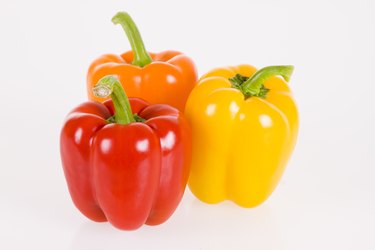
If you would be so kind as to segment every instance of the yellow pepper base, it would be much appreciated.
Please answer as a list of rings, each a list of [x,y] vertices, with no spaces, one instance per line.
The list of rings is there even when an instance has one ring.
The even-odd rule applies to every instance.
[[[185,114],[191,125],[193,137],[193,156],[189,182],[189,187],[195,196],[204,202],[214,204],[228,199],[243,207],[254,207],[265,201],[271,194],[276,187],[284,171],[295,145],[298,132],[298,111],[289,88],[285,81],[278,77],[271,77],[263,85],[270,90],[266,98],[252,97],[245,99],[241,91],[232,87],[231,83],[228,79],[238,74],[249,77],[257,71],[254,67],[247,65],[241,65],[236,67],[220,68],[210,71],[199,80],[198,84],[192,92],[186,104]]]

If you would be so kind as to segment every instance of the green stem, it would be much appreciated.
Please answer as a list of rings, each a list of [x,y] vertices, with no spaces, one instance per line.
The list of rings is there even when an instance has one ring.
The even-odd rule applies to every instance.
[[[115,24],[120,24],[123,28],[126,34],[131,45],[132,50],[134,54],[134,58],[132,64],[140,67],[144,67],[146,65],[151,63],[152,59],[146,50],[142,39],[138,29],[136,25],[128,13],[124,12],[119,12],[112,18],[112,22]]]
[[[288,82],[290,78],[294,68],[293,66],[288,65],[286,66],[271,66],[265,67],[259,70],[251,77],[246,81],[243,83],[241,87],[244,93],[244,94],[248,94],[250,96],[259,96],[261,93],[264,86],[265,81],[269,79],[269,78],[277,75],[281,75]]]
[[[93,89],[93,92],[96,97],[103,98],[110,96],[113,102],[115,110],[115,122],[119,124],[127,124],[131,123],[135,121],[132,112],[128,98],[122,86],[116,76],[109,75],[100,79]]]

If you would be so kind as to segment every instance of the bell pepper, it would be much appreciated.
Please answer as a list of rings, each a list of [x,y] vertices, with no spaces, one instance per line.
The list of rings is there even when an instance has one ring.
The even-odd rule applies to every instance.
[[[243,207],[253,207],[259,205],[267,199],[276,187],[284,171],[286,165],[295,145],[298,131],[298,114],[296,105],[289,88],[284,80],[288,81],[293,71],[293,66],[270,66],[257,71],[254,67],[247,65],[214,69],[201,78],[189,97],[186,106],[185,115],[191,126],[193,138],[193,154],[191,170],[188,185],[195,196],[207,203],[216,203],[226,200],[231,200]],[[284,79],[277,76],[281,75]]]
[[[187,182],[191,157],[191,137],[189,125],[179,111],[171,106],[158,104],[150,105],[146,102],[137,98],[130,98],[130,103],[117,78],[113,76],[106,76],[100,80],[94,89],[96,96],[101,97],[111,96],[112,100],[102,103],[91,101],[85,102],[73,110],[68,116],[61,132],[61,155],[64,172],[72,200],[78,209],[91,220],[99,222],[108,221],[116,227],[125,230],[131,230],[139,228],[142,224],[156,225],[164,222],[170,217],[181,200]]]
[[[138,29],[132,19],[127,13],[119,12],[112,19],[113,23],[121,25],[125,32],[131,45],[132,50],[121,55],[109,54],[104,55],[93,61],[89,68],[87,76],[87,89],[89,99],[99,101],[103,100],[93,95],[92,90],[93,86],[105,75],[116,75],[119,79],[123,86],[129,96],[141,98],[153,104],[167,104],[172,106],[183,112],[186,101],[197,80],[197,72],[194,63],[188,56],[176,51],[166,51],[159,53],[148,53],[146,50]]]

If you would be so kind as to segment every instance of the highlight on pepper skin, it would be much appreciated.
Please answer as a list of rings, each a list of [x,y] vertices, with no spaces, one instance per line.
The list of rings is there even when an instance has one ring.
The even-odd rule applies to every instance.
[[[276,187],[283,173],[294,148],[297,137],[299,124],[297,107],[287,82],[293,71],[293,66],[270,66],[257,71],[252,65],[239,65],[239,66],[214,69],[200,78],[197,85],[193,90],[186,104],[185,115],[191,126],[193,138],[193,154],[191,170],[188,185],[193,194],[203,202],[214,204],[226,200],[230,200],[243,207],[252,207],[257,206],[266,200]]]

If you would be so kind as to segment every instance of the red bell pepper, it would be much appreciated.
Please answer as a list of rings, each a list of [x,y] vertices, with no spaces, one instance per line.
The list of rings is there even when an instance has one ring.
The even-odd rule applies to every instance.
[[[90,101],[82,104],[73,110],[68,116],[61,132],[61,155],[64,172],[72,199],[77,208],[90,219],[99,222],[108,221],[119,229],[128,230],[137,229],[145,223],[149,225],[161,224],[171,216],[182,198],[187,182],[191,157],[191,138],[190,129],[187,122],[177,109],[169,106],[160,104],[150,105],[141,99],[133,98],[128,99],[118,79],[113,76],[106,76],[99,81],[94,90],[96,96],[105,97],[110,95],[112,99],[102,103]]]

